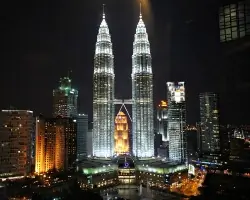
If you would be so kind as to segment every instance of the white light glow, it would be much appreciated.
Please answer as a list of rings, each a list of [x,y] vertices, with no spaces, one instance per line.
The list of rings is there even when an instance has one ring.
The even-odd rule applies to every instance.
[[[154,144],[153,121],[153,80],[152,71],[150,50],[150,46],[146,29],[145,25],[141,18],[140,19],[136,29],[136,33],[134,39],[133,47],[132,64],[132,98],[133,102],[132,109],[133,135],[133,154],[140,158],[150,157],[154,156]]]
[[[114,152],[114,106],[113,102],[114,98],[114,58],[112,48],[111,37],[109,33],[109,29],[105,19],[105,15],[104,14],[99,30],[97,38],[95,54],[94,60],[93,95],[93,155],[97,157],[111,157]]]

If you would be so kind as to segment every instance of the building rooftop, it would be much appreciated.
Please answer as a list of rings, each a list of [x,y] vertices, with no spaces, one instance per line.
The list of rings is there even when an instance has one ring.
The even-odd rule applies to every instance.
[[[77,171],[83,172],[83,174],[95,174],[102,173],[110,171],[113,171],[117,169],[117,165],[112,163],[112,161],[110,160],[106,160],[90,159],[86,159],[77,164]]]
[[[137,167],[139,171],[144,171],[158,173],[160,174],[171,173],[188,169],[187,165],[183,164],[179,164],[170,162],[164,162],[160,160],[156,159],[151,159],[153,160],[146,160],[136,161],[136,167]]]
[[[140,171],[151,172],[161,174],[174,173],[180,171],[186,170],[188,169],[187,165],[183,164],[179,164],[168,162],[164,162],[158,159],[140,160],[134,160],[130,158],[127,158],[127,161],[133,162],[134,161],[135,163],[135,168]],[[82,171],[84,175],[85,174],[95,174],[108,172],[117,170],[118,168],[119,162],[123,162],[124,161],[123,157],[116,161],[118,162],[113,162],[109,160],[87,159],[82,161],[81,163],[78,163],[77,168],[78,171]]]

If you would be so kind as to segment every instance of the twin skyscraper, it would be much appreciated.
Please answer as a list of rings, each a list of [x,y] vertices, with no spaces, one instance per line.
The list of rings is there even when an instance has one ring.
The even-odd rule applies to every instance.
[[[98,32],[94,60],[93,89],[93,156],[100,157],[112,157],[114,154],[114,130],[115,108],[115,98],[114,89],[115,85],[114,62],[114,58],[110,33],[105,17],[105,13],[103,13],[103,18]],[[150,44],[148,40],[148,36],[144,22],[143,23],[141,12],[137,26],[133,44],[132,67],[132,126],[133,148],[132,152],[134,156],[141,158],[145,158],[154,156],[154,143],[153,120],[153,78],[151,62]]]

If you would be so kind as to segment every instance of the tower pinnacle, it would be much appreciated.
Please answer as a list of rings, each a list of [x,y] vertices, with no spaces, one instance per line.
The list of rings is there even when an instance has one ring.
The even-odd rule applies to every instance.
[[[142,19],[142,5],[140,1],[140,14],[139,18]]]
[[[103,4],[103,19],[105,19],[105,4]]]

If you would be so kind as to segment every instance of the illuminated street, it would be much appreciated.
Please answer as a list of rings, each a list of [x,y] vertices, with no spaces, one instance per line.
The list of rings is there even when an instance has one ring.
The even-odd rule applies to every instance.
[[[142,193],[140,196],[140,191],[139,191],[137,186],[131,185],[121,185],[114,188],[111,188],[107,190],[103,190],[101,193],[101,194],[104,199],[105,200],[111,200],[116,197],[118,197],[131,200],[166,200],[170,199],[174,200],[181,199],[178,197],[176,197],[170,194],[157,191],[149,191],[148,193],[146,188],[142,188]]]
[[[175,192],[181,194],[183,194],[187,196],[198,196],[200,194],[199,189],[201,186],[205,178],[205,171],[204,173],[198,172],[195,177],[191,179],[185,179],[180,182],[182,183],[176,183],[172,185],[170,189],[172,191],[170,192]]]

